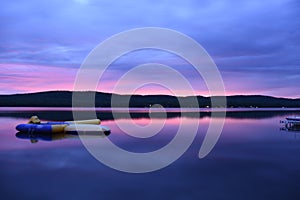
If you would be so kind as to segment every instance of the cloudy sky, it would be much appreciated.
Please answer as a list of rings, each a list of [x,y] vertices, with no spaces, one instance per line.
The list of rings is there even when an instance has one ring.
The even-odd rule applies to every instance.
[[[22,93],[49,90],[72,90],[78,69],[85,58],[96,45],[113,35],[132,28],[151,27],[160,27],[173,29],[189,36],[201,44],[214,60],[223,78],[227,95],[242,94],[258,94],[285,97],[300,98],[300,2],[296,0],[251,0],[247,1],[231,0],[212,1],[208,0],[180,1],[182,0],[164,1],[142,0],[138,1],[84,0],[51,0],[47,1],[31,0],[26,1],[18,0],[5,0],[1,2],[0,19],[0,94]],[[157,51],[144,51],[134,52],[122,57],[111,65],[98,88],[99,91],[111,92],[116,81],[131,68],[143,63],[154,62],[168,65],[179,71],[189,80],[198,94],[207,95],[206,87],[200,77],[195,75],[189,64],[178,57],[169,53]],[[168,93],[167,89],[157,86],[145,86],[136,92],[145,94]],[[133,80],[127,84],[135,84]]]

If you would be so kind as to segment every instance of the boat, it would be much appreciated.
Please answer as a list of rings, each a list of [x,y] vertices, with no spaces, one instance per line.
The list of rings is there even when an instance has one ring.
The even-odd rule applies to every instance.
[[[95,132],[102,133],[106,135],[110,134],[110,130],[108,127],[100,125],[101,121],[98,119],[83,120],[75,121],[53,122],[46,122],[42,123],[38,118],[37,116],[32,116],[28,122],[27,124],[20,124],[16,126],[16,130],[21,131],[19,132],[38,133],[65,133],[74,134],[90,132]]]

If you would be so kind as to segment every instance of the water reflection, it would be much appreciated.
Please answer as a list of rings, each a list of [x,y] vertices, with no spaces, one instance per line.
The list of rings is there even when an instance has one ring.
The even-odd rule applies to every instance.
[[[112,119],[111,112],[97,112],[97,116],[102,120],[103,125],[110,127],[112,134],[107,138],[123,149],[134,152],[147,152],[156,150],[167,144],[174,136],[182,117],[185,126],[200,120],[200,126],[196,138],[191,146],[181,158],[166,168],[152,173],[142,174],[127,174],[116,171],[105,166],[92,157],[82,144],[77,135],[56,134],[30,135],[26,133],[16,133],[15,126],[21,123],[25,123],[30,116],[39,115],[42,120],[49,121],[55,120],[60,121],[72,120],[72,112],[63,110],[58,111],[29,108],[25,111],[16,109],[12,111],[0,111],[0,193],[7,199],[119,199],[153,199],[157,198],[172,199],[262,199],[300,199],[299,184],[300,172],[300,134],[292,131],[280,131],[279,121],[290,115],[299,115],[300,111],[257,111],[229,112],[226,121],[221,137],[212,152],[205,158],[200,160],[197,156],[210,120],[210,114],[203,112],[200,117],[196,117],[191,113],[168,113],[165,127],[156,135],[147,139],[133,138],[125,133],[116,125],[116,121],[126,124],[131,122],[129,118]],[[133,121],[139,125],[144,126],[149,124],[149,113],[132,113]],[[156,116],[152,121],[157,122],[162,119]],[[122,159],[130,164],[126,158],[115,158],[111,159]],[[94,142],[98,144],[96,140],[92,139],[89,141]],[[31,140],[37,143],[31,144]]]
[[[300,126],[298,125],[294,126],[285,126],[280,128],[280,130],[284,131],[293,132],[299,132],[300,134]]]
[[[59,133],[43,133],[21,132],[17,132],[15,135],[17,138],[22,139],[30,140],[31,143],[36,143],[40,140],[47,141],[52,141],[70,139],[80,139],[79,135],[77,134]],[[110,134],[105,135],[104,133],[98,132],[89,132],[82,135],[81,134],[81,138],[86,139],[95,139],[107,137]]]

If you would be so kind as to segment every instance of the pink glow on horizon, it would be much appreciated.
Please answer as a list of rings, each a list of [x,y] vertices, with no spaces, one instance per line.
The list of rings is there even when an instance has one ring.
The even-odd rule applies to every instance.
[[[72,90],[73,86],[73,82],[75,78],[76,74],[76,69],[72,68],[62,68],[58,67],[37,65],[25,64],[1,63],[0,66],[1,81],[0,92],[2,94],[20,93],[35,92],[51,90]]]
[[[78,69],[74,68],[67,68],[51,66],[27,64],[5,63],[0,63],[0,94],[31,93],[36,92],[56,90],[67,90],[72,91],[74,87],[74,82],[75,82]],[[227,74],[224,78],[224,82],[227,96],[236,95],[267,95],[271,96],[295,98],[300,97],[298,94],[290,95],[293,92],[285,93],[287,88],[282,88],[265,90],[257,89],[261,83],[248,80],[241,81],[240,78],[235,78],[231,79]],[[161,94],[180,96],[187,96],[192,95],[182,89],[175,91],[171,91],[167,88],[156,85],[145,85],[137,89],[134,94],[148,95]],[[118,80],[118,76],[111,76],[98,83],[97,90],[98,91],[110,93],[114,93],[114,86]],[[206,96],[210,96],[209,92],[202,86],[197,88],[194,93],[197,95]],[[131,92],[126,90],[126,86],[124,90],[120,90],[116,93],[123,94],[131,94]],[[133,79],[132,82],[125,83],[125,85],[135,84]],[[196,80],[191,80],[197,87]]]

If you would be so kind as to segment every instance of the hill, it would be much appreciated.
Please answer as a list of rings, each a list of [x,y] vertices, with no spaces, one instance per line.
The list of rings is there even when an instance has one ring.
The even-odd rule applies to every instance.
[[[48,92],[43,92],[23,94],[5,95],[0,95],[0,106],[3,107],[72,107],[72,97],[73,93],[85,99],[91,99],[94,93],[92,92],[81,92],[59,91],[46,91]],[[180,107],[178,99],[181,101],[189,102],[191,97],[178,97],[166,95],[122,95],[98,92],[95,92],[95,107],[111,107],[111,101],[112,97],[116,100],[114,106],[115,107],[123,107],[127,106],[126,100],[130,99],[129,107],[149,107],[155,104],[159,104],[165,107]],[[235,96],[227,96],[227,107],[300,107],[300,99],[277,98],[269,96],[253,95],[248,96],[240,95]],[[211,107],[210,97],[197,96],[199,107]],[[187,107],[196,107],[191,104]]]

